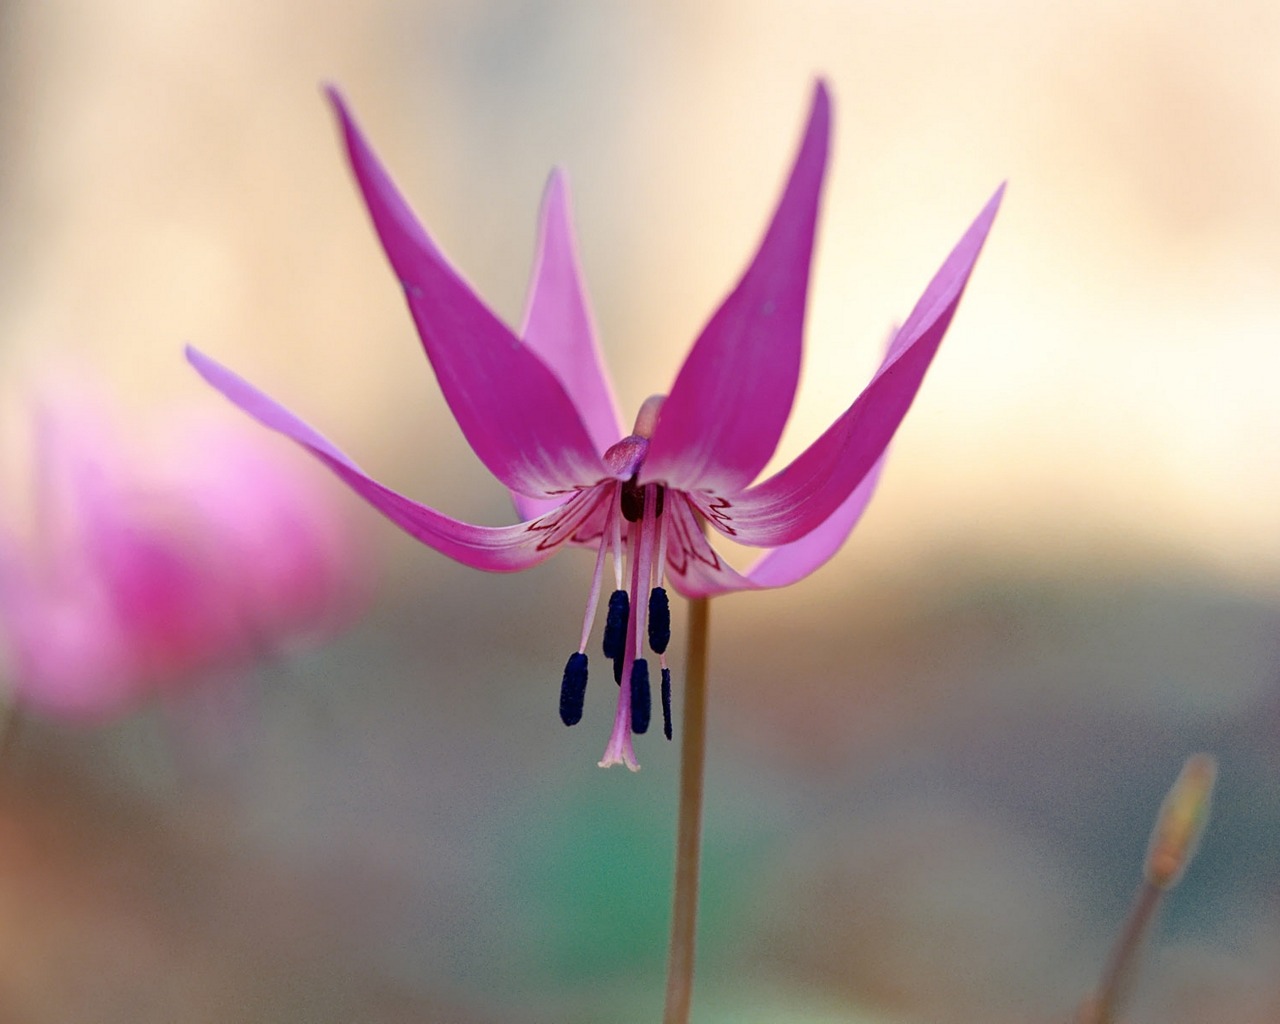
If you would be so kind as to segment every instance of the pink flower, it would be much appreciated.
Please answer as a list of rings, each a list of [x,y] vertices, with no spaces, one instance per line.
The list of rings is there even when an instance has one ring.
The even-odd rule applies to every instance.
[[[177,431],[200,458],[168,463],[159,453],[124,444],[92,402],[66,396],[39,416],[34,437],[32,520],[23,532],[12,522],[0,527],[0,639],[14,701],[39,712],[75,719],[100,720],[122,712],[150,696],[204,673],[241,666],[301,635],[332,632],[352,611],[364,573],[352,536],[325,493],[289,465],[263,452],[261,443],[222,422]]]
[[[200,518],[216,535],[229,572],[241,621],[255,647],[268,650],[329,637],[348,624],[369,597],[368,562],[346,515],[334,505],[332,491],[311,473],[313,467],[299,465],[222,419],[188,423],[184,432],[183,452],[199,451],[200,459],[178,458],[171,470],[172,478]]]
[[[477,457],[509,490],[523,522],[497,529],[460,522],[382,486],[312,428],[213,360],[190,348],[187,357],[206,380],[255,419],[306,447],[364,499],[412,536],[462,564],[500,573],[530,568],[569,544],[595,549],[596,559],[579,646],[565,668],[559,709],[566,725],[580,720],[587,677],[586,651],[608,557],[616,586],[604,630],[604,647],[620,686],[613,730],[601,764],[637,767],[631,736],[648,728],[651,704],[647,647],[659,660],[665,733],[670,737],[670,674],[664,661],[669,627],[665,582],[690,598],[796,583],[827,561],[845,541],[870,499],[883,457],[946,331],[1000,202],[998,190],[970,227],[891,342],[880,369],[844,414],[784,470],[752,485],[773,453],[791,408],[799,372],[809,270],[829,136],[829,96],[819,82],[796,162],[763,240],[743,275],[703,330],[666,395],[647,399],[630,434],[624,431],[597,345],[576,258],[565,180],[553,173],[544,199],[537,256],[523,327],[517,336],[484,305],[430,239],[369,147],[337,92],[330,92],[357,182],[449,406]],[[742,574],[724,562],[704,536],[704,525],[740,543],[770,550]]]

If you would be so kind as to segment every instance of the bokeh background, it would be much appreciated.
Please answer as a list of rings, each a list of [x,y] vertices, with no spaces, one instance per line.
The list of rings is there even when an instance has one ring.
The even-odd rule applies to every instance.
[[[462,519],[508,522],[506,497],[469,452],[443,404],[341,158],[319,82],[339,83],[404,190],[451,258],[509,323],[521,312],[539,193],[551,165],[568,167],[594,312],[626,414],[671,382],[684,351],[756,243],[795,143],[815,75],[835,93],[835,140],[812,292],[805,377],[778,461],[796,453],[850,402],[873,368],[879,346],[997,183],[1011,181],[1003,209],[947,341],[897,442],[876,502],[848,547],[818,575],[786,592],[730,597],[713,608],[711,744],[697,1021],[1061,1021],[1095,978],[1136,879],[1152,814],[1186,754],[1208,748],[1221,758],[1220,794],[1201,856],[1162,919],[1130,1019],[1259,1023],[1280,1018],[1280,718],[1280,9],[1273,3],[760,2],[129,3],[10,0],[0,9],[0,389],[11,408],[50,365],[73,366],[141,418],[159,407],[220,408],[179,354],[191,340],[291,405],[387,482]],[[382,581],[368,616],[331,644],[191,688],[190,697],[93,730],[26,720],[6,760],[0,806],[0,1016],[6,1021],[590,1022],[655,1020],[661,999],[677,751],[647,737],[639,775],[597,769],[612,699],[593,690],[583,725],[566,732],[555,719],[559,670],[575,642],[590,560],[573,552],[516,578],[474,574],[417,545],[342,495],[365,526]],[[0,500],[24,502],[20,480]]]

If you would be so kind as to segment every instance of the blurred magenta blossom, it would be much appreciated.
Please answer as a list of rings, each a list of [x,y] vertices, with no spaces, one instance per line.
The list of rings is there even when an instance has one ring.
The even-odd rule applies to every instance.
[[[26,522],[18,522],[11,503],[0,529],[0,677],[19,706],[43,714],[93,721],[129,710],[141,700],[211,672],[234,669],[295,642],[327,636],[349,621],[368,595],[367,564],[347,517],[335,504],[332,493],[254,437],[221,420],[168,422],[161,436],[175,442],[173,453],[125,441],[105,411],[82,395],[65,392],[40,407],[32,431],[30,510]],[[199,457],[178,458],[179,447]]]
[[[631,737],[649,726],[651,699],[645,644],[659,657],[665,732],[670,739],[669,613],[665,582],[690,598],[793,584],[826,562],[847,538],[871,497],[884,455],[946,331],[1000,203],[999,190],[984,207],[894,337],[877,373],[844,414],[786,469],[751,486],[774,453],[798,383],[809,272],[829,139],[830,101],[819,82],[795,164],[760,246],[742,276],[701,333],[666,395],[647,399],[630,434],[626,434],[601,358],[579,270],[564,175],[553,172],[543,203],[536,260],[522,329],[515,335],[489,310],[432,242],[373,153],[337,92],[331,92],[352,168],[448,404],[476,455],[509,490],[523,522],[500,529],[459,522],[378,484],[317,432],[225,368],[190,348],[187,356],[206,380],[253,417],[309,449],[364,499],[417,539],[465,565],[492,571],[518,571],[540,563],[567,544],[596,549],[596,561],[579,646],[563,673],[560,712],[567,725],[580,720],[587,679],[587,647],[609,555],[615,580],[602,644],[620,685],[613,730],[601,765],[637,766]],[[736,542],[769,550],[743,574],[726,564],[705,538],[706,525]]]

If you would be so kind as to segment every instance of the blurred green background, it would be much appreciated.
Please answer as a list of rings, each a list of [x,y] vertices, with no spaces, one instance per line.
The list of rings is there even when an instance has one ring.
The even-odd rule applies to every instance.
[[[1280,1017],[1280,371],[1280,71],[1275,4],[817,3],[323,3],[138,5],[102,2],[0,3],[0,391],[10,410],[50,361],[77,366],[141,414],[169,403],[220,408],[179,356],[190,340],[288,403],[389,484],[465,520],[508,522],[507,498],[468,451],[440,397],[346,171],[317,83],[337,82],[433,235],[500,315],[519,317],[541,187],[552,164],[568,167],[594,311],[626,416],[671,381],[684,351],[756,243],[797,136],[814,75],[828,76],[835,98],[835,142],[810,305],[806,374],[778,461],[795,454],[850,402],[872,370],[879,346],[999,180],[1011,189],[951,333],[899,438],[875,504],[849,545],[822,573],[789,591],[723,599],[713,609],[711,739],[698,1022],[1060,1021],[1093,982],[1135,882],[1153,812],[1188,752],[1208,748],[1221,758],[1220,794],[1200,858],[1164,914],[1130,1020],[1258,1023]],[[373,611],[344,638],[95,731],[24,721],[0,792],[0,1019],[7,1021],[642,1022],[659,1016],[674,823],[676,749],[645,737],[637,775],[599,769],[612,695],[593,688],[582,725],[568,732],[555,720],[559,671],[576,640],[590,559],[574,552],[513,578],[456,567],[359,509],[384,579]]]

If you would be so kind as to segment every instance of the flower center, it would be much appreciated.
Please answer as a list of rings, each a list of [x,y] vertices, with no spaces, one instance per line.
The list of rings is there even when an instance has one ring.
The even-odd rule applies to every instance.
[[[642,405],[632,434],[613,445],[604,455],[604,462],[615,478],[599,484],[605,512],[580,646],[566,664],[561,686],[560,713],[565,725],[574,725],[582,718],[588,670],[586,650],[600,595],[606,553],[612,556],[616,586],[609,599],[602,644],[603,655],[611,661],[619,692],[613,732],[601,766],[622,763],[637,770],[630,736],[648,731],[652,707],[649,661],[645,658],[645,647],[659,658],[661,686],[660,697],[666,739],[672,736],[670,709],[671,679],[665,656],[670,637],[670,608],[664,583],[666,554],[665,486],[658,483],[639,484],[639,474],[664,396],[652,396]]]
[[[642,522],[645,510],[645,492],[647,488],[638,485],[635,474],[629,480],[622,484],[619,503],[622,515],[630,523]],[[665,489],[661,484],[656,486],[653,514],[654,518],[662,517]]]

